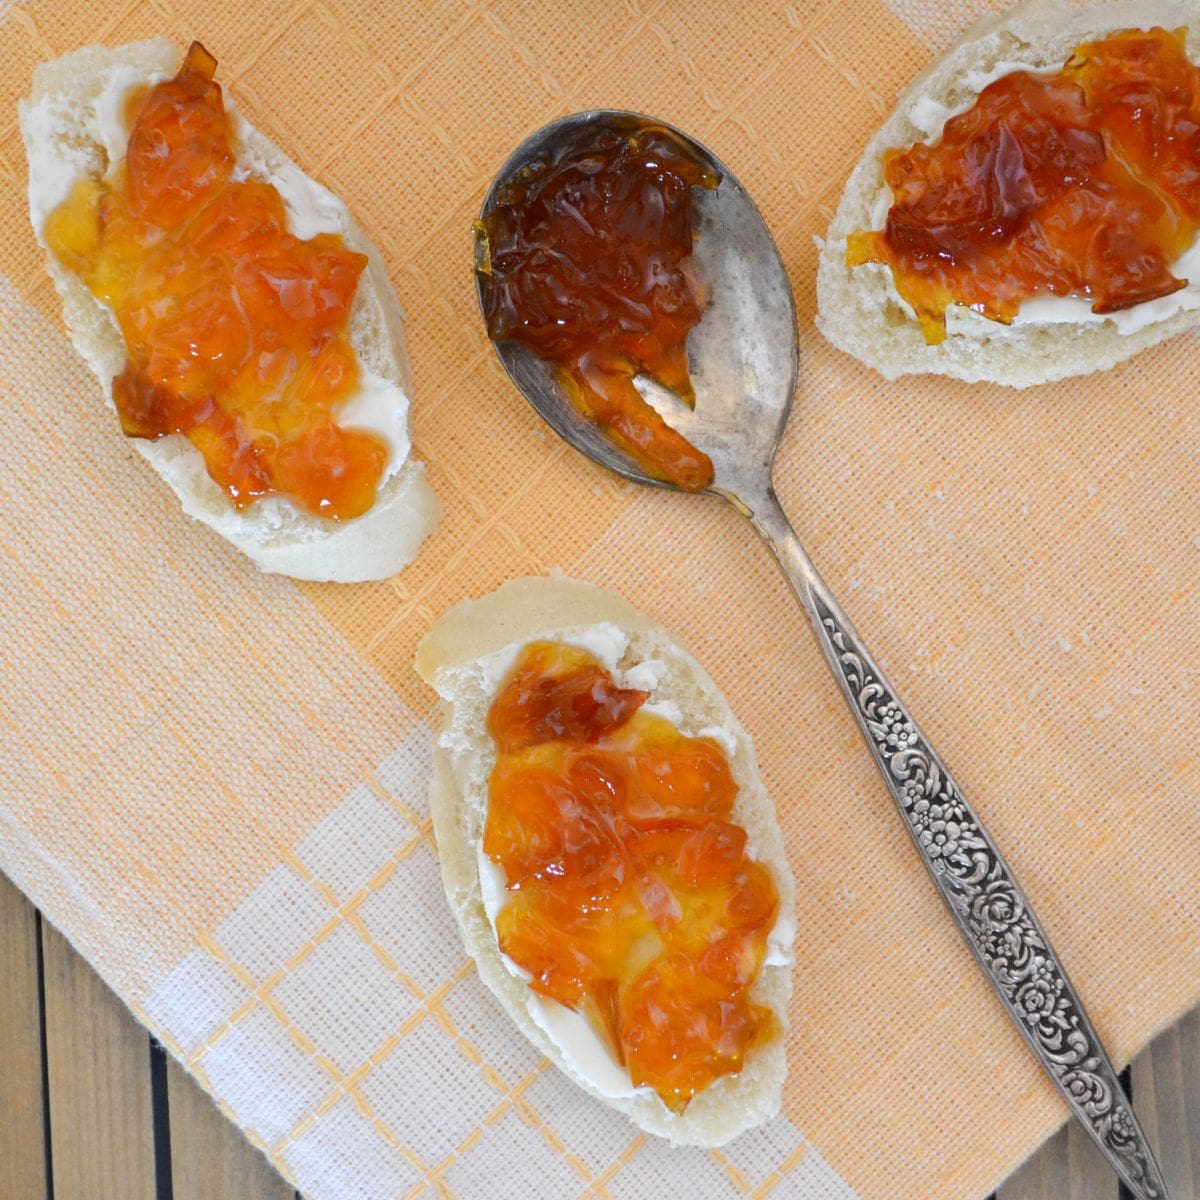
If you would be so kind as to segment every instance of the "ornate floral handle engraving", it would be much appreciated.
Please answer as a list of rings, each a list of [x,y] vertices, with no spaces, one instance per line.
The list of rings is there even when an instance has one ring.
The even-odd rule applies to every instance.
[[[968,943],[1012,1017],[1078,1117],[1122,1178],[1141,1200],[1167,1200],[1167,1192],[1154,1157],[1086,1013],[1010,869],[953,780],[817,574],[771,494],[767,508],[757,507],[750,519],[771,546],[808,615],[827,658],[927,868]]]

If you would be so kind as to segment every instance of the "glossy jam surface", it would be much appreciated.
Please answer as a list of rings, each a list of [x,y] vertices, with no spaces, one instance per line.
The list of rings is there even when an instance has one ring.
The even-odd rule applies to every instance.
[[[642,125],[623,131],[585,129],[546,160],[521,173],[503,192],[485,225],[490,264],[484,263],[487,327],[493,340],[515,340],[557,365],[557,378],[582,414],[596,423],[650,474],[693,491],[712,482],[712,462],[667,424],[633,387],[634,376],[645,373],[694,406],[686,352],[686,337],[701,318],[701,302],[686,270],[693,243],[691,188],[715,188],[719,182],[668,129]]]
[[[769,871],[746,857],[746,832],[730,819],[737,788],[722,750],[713,740],[686,737],[660,716],[640,711],[649,694],[621,688],[591,654],[559,643],[534,643],[524,649],[492,704],[487,725],[497,749],[482,850],[504,869],[509,895],[496,921],[501,950],[530,974],[533,990],[587,1016],[638,1086],[650,1086],[677,1112],[714,1079],[740,1070],[746,1052],[776,1031],[772,1013],[747,997],[760,971],[780,902]]]
[[[83,179],[48,219],[45,232],[50,249],[114,312],[128,356],[112,390],[125,434],[150,439],[181,432],[203,454],[208,472],[239,509],[276,492],[310,514],[335,519],[353,518],[370,508],[389,453],[385,443],[372,434],[341,428],[335,419],[339,405],[358,387],[359,365],[348,335],[348,317],[366,257],[348,250],[340,237],[324,234],[303,241],[289,234],[283,200],[270,184],[234,178],[235,159],[220,88],[213,80],[216,61],[194,42],[177,76],[131,97],[132,123],[125,163],[106,180]]]
[[[898,291],[916,310],[928,343],[944,338],[946,305],[959,303],[1001,323],[1010,323],[1024,300],[1040,295],[1088,297],[1095,313],[1110,313],[1172,293],[1187,284],[1172,274],[1171,264],[1192,245],[1200,228],[1200,72],[1186,57],[1184,31],[1122,31],[1077,48],[1061,71],[1048,77],[1020,71],[997,80],[982,91],[972,109],[949,120],[938,143],[888,152],[883,166],[894,200],[883,231],[854,233],[849,240],[847,263],[882,262],[890,266]]]

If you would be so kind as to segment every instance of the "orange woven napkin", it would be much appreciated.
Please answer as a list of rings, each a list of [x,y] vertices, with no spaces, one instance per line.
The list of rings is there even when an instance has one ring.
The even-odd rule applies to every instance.
[[[1064,1109],[991,995],[935,896],[782,581],[744,524],[716,503],[638,490],[607,477],[553,438],[502,375],[475,310],[469,227],[493,170],[522,137],[563,112],[604,105],[646,110],[699,136],[739,174],[775,231],[796,291],[802,354],[799,398],[778,466],[779,490],[814,558],[954,769],[1019,874],[1116,1060],[1123,1061],[1200,998],[1200,775],[1196,629],[1200,613],[1200,424],[1192,335],[1102,375],[1018,394],[927,379],[885,385],[813,332],[815,248],[849,170],[901,86],[983,6],[973,0],[830,0],[812,3],[468,0],[58,4],[0,4],[0,217],[0,403],[1,868],[17,881],[311,1200],[429,1194],[646,1196],[969,1197],[986,1193],[1064,1119]],[[420,633],[452,601],[553,566],[619,589],[673,629],[708,666],[754,737],[799,883],[797,963],[783,1116],[719,1152],[669,1151],[578,1093],[514,1036],[466,962],[441,899],[424,794],[434,701],[409,666]],[[447,510],[440,533],[400,577],[370,586],[301,585],[263,576],[179,509],[124,441],[68,341],[25,214],[25,166],[14,112],[36,62],[83,45],[163,34],[204,40],[246,115],[348,203],[384,254],[408,317],[416,447]]]

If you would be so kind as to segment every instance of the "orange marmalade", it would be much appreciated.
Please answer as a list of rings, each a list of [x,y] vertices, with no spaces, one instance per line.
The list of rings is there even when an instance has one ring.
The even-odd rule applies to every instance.
[[[270,494],[283,495],[309,514],[338,520],[356,517],[371,507],[389,453],[381,438],[337,425],[337,408],[357,387],[360,366],[348,335],[348,317],[366,257],[348,250],[339,236],[324,234],[302,241],[288,232],[284,202],[271,184],[237,178],[229,125],[214,73],[217,62],[194,42],[176,76],[130,97],[131,129],[125,162],[106,179],[84,178],[48,219],[44,235],[53,253],[113,312],[127,348],[124,368],[112,384],[123,431],[130,437],[153,438],[183,433],[203,456],[209,474],[239,510]]]
[[[519,173],[500,193],[494,210],[484,222],[489,262],[484,265],[484,304],[489,333],[494,340],[515,340],[557,365],[557,378],[574,405],[653,476],[693,491],[709,486],[714,478],[711,461],[664,421],[636,390],[632,379],[644,372],[694,407],[686,350],[686,337],[701,318],[701,304],[685,270],[693,245],[691,188],[716,188],[720,179],[701,165],[671,131],[654,125],[636,125],[626,131],[586,128],[547,159]]]
[[[640,711],[649,693],[620,687],[596,659],[583,649],[542,641],[525,647],[492,704],[487,724],[498,754],[491,778],[482,851],[504,869],[509,897],[495,920],[501,950],[530,975],[532,990],[586,1016],[637,1086],[648,1085],[677,1113],[714,1079],[740,1070],[746,1053],[778,1030],[771,1011],[747,996],[764,962],[767,940],[778,914],[779,898],[769,871],[746,856],[747,832],[730,820],[737,787],[722,749],[711,739],[687,737],[658,715]]]
[[[898,292],[915,309],[928,343],[944,339],[946,306],[957,303],[1001,323],[1010,323],[1024,300],[1041,294],[1090,297],[1095,314],[1110,313],[1167,295],[1187,285],[1172,274],[1171,264],[1192,245],[1200,228],[1200,72],[1185,56],[1185,30],[1122,31],[1077,47],[1060,72],[1047,76],[1018,71],[987,85],[970,110],[948,120],[939,142],[886,153],[883,170],[894,199],[882,232],[859,231],[849,237],[847,265],[881,261],[890,267]]]

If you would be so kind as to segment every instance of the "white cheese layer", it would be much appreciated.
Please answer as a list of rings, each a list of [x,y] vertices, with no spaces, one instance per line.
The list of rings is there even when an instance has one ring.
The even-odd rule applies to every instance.
[[[925,135],[924,142],[930,146],[940,138],[947,121],[970,110],[974,105],[978,96],[986,87],[1000,79],[1020,71],[1025,71],[1032,75],[1049,76],[1056,73],[1061,67],[1053,66],[1038,68],[1016,61],[1002,61],[986,72],[978,70],[968,72],[964,77],[964,83],[972,94],[972,98],[956,107],[946,106],[928,96],[918,97],[909,114],[909,120]]]
[[[560,1050],[569,1067],[609,1099],[627,1098],[640,1094],[653,1094],[651,1087],[634,1088],[627,1071],[585,1016],[526,988],[525,1003],[531,1018]],[[619,686],[649,691],[652,697],[640,710],[658,714],[688,736],[713,737],[731,757],[736,749],[736,736],[731,728],[709,727],[689,730],[677,705],[668,700],[654,700],[654,694],[668,667],[659,659],[644,660],[622,670],[618,665],[626,652],[629,639],[612,623],[601,623],[566,634],[556,634],[553,640],[588,651],[613,675]],[[485,914],[495,934],[497,916],[510,899],[503,868],[484,853],[481,840],[476,849],[477,866]],[[794,915],[781,911],[768,937],[764,966],[785,967],[793,963]],[[481,661],[486,693],[493,695],[527,643],[515,643]],[[499,954],[509,973],[527,983],[531,976],[505,954]],[[754,847],[748,843],[747,856],[755,860]]]
[[[1200,236],[1171,266],[1171,274],[1187,282],[1187,286],[1169,295],[1105,315],[1092,312],[1092,301],[1086,297],[1045,295],[1033,297],[1023,303],[1009,326],[960,305],[949,305],[946,311],[947,334],[986,339],[1008,336],[1032,325],[1109,323],[1119,334],[1129,335],[1181,312],[1200,308]],[[909,113],[910,122],[925,135],[924,144],[933,145],[942,135],[946,122],[972,108],[975,98],[957,107],[950,107],[924,95],[915,101]],[[994,81],[1019,71],[1042,76],[1055,74],[1060,67],[1035,68],[1021,62],[1004,61],[987,71],[969,71],[964,82],[976,96]],[[855,270],[873,269],[888,291],[889,298],[915,320],[916,313],[897,291],[891,271],[883,264],[865,264]],[[894,196],[885,183],[872,206],[870,228],[882,230]]]
[[[339,199],[292,164],[275,170],[250,149],[249,126],[226,96],[226,104],[238,149],[234,179],[255,178],[274,185],[287,210],[289,232],[305,241],[321,233],[345,235],[351,226],[348,211]],[[409,399],[396,383],[362,369],[358,389],[345,399],[337,415],[339,426],[375,434],[387,445],[389,454],[380,483],[399,471],[409,456],[411,443],[408,427]],[[107,158],[107,173],[111,175],[124,160],[130,133],[125,106],[130,90],[138,85],[159,83],[165,76],[159,72],[148,75],[133,66],[116,67],[95,102],[95,127]],[[31,211],[40,230],[50,212],[67,198],[76,180],[91,169],[90,163],[58,159],[52,171],[31,170],[30,175],[43,180],[35,194],[31,183]],[[266,519],[272,506],[291,504],[281,497],[270,497],[258,503],[257,509]]]
[[[139,68],[131,66],[120,66],[114,69],[104,90],[96,101],[96,109],[100,139],[104,147],[111,172],[125,157],[129,138],[130,128],[126,118],[126,102],[131,90],[140,85],[152,87],[167,77],[157,71],[146,76]]]
[[[585,1016],[527,988],[525,996],[526,1007],[533,1020],[559,1049],[572,1069],[609,1099],[626,1098],[641,1093],[653,1093],[651,1088],[636,1088],[608,1045]],[[488,857],[480,845],[476,848],[481,891],[488,919],[495,932],[497,916],[509,900],[503,868]],[[502,953],[500,957],[510,973],[526,983],[531,977],[508,956]]]

